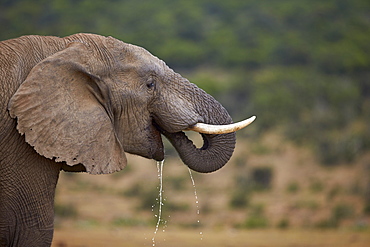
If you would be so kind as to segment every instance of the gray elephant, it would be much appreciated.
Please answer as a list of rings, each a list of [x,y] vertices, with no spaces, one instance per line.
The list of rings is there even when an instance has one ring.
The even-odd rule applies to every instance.
[[[50,246],[53,234],[53,209],[55,189],[60,171],[85,171],[92,174],[107,174],[123,169],[126,164],[125,152],[160,161],[164,159],[164,150],[161,135],[165,136],[176,149],[184,163],[193,170],[204,173],[214,171],[224,166],[232,155],[235,144],[235,131],[251,122],[253,118],[238,124],[232,124],[232,120],[226,110],[211,96],[172,70],[163,62],[142,48],[128,44],[113,38],[90,34],[77,34],[64,38],[36,36],[25,36],[15,39],[0,42],[0,213],[0,246]],[[202,133],[204,144],[201,148],[195,147],[182,131],[194,130]]]

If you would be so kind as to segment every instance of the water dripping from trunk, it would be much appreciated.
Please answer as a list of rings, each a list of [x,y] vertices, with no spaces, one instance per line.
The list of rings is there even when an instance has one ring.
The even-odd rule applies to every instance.
[[[159,194],[157,199],[159,208],[158,210],[158,214],[155,214],[155,217],[157,217],[157,222],[155,228],[154,235],[152,239],[152,247],[156,246],[156,236],[159,229],[160,224],[163,220],[162,219],[162,206],[164,205],[163,200],[164,202],[163,193],[164,192],[163,185],[163,172],[164,160],[162,161],[158,161],[157,164],[157,168],[159,184]],[[197,217],[198,217],[197,222],[200,226],[200,218],[199,220],[200,212],[199,201],[195,183],[191,170],[188,167],[189,174],[194,191],[195,200]],[[199,232],[200,236],[200,240],[203,240],[203,232],[201,231]],[[152,206],[152,211],[154,211],[154,209],[155,205]]]
[[[160,161],[157,161],[157,167],[159,183],[159,191],[158,206],[159,204],[158,214],[154,216],[158,217],[157,218],[157,221],[154,233],[154,235],[152,239],[152,246],[156,246],[155,238],[158,231],[161,220],[162,215],[163,197],[163,168],[164,160]],[[154,206],[153,207],[154,209]]]
[[[200,214],[199,203],[196,187],[194,179],[192,175],[192,173],[189,167],[188,169],[189,173],[193,188],[194,188],[194,193],[196,206],[197,214],[198,220],[197,218],[197,222],[200,226],[200,220],[199,218]],[[204,232],[200,231],[200,240],[203,240],[203,233]]]

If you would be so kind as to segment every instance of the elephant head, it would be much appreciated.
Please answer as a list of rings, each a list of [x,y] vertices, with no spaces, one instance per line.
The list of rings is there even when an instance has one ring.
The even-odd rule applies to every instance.
[[[128,44],[113,38],[89,34],[78,34],[63,39],[64,45],[59,51],[45,58],[34,67],[9,102],[9,112],[13,118],[18,118],[18,131],[25,135],[26,140],[39,154],[59,162],[64,162],[69,166],[83,165],[87,172],[94,174],[111,173],[122,169],[126,164],[125,152],[134,154],[159,161],[164,159],[164,150],[161,134],[168,138],[179,154],[184,163],[192,169],[199,172],[212,172],[222,167],[232,155],[235,145],[235,132],[220,134],[216,132],[203,130],[201,124],[220,125],[232,124],[232,119],[222,105],[211,96],[172,70],[162,61],[140,47]],[[203,147],[199,148],[195,147],[182,131],[190,129],[200,131],[204,141]]]

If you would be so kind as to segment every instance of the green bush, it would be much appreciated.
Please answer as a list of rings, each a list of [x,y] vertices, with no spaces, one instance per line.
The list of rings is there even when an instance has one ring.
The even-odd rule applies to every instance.
[[[296,193],[300,190],[300,186],[298,182],[294,181],[291,182],[287,185],[286,189],[288,193]]]
[[[286,218],[284,218],[280,220],[277,225],[277,228],[281,229],[285,229],[289,228],[290,224],[289,220]]]
[[[338,222],[333,219],[334,218],[330,218],[328,219],[322,220],[315,224],[315,227],[324,229],[333,228],[337,228],[338,226]]]
[[[171,212],[184,212],[189,210],[190,208],[189,204],[185,203],[172,202],[167,200],[165,204],[164,205],[166,211]]]
[[[187,179],[185,176],[178,176],[174,177],[167,177],[165,180],[166,186],[168,186],[171,190],[180,191],[184,191],[186,189],[186,185]]]
[[[135,218],[129,217],[119,217],[114,219],[113,219],[111,223],[113,226],[120,227],[141,226],[145,226],[148,225],[147,223],[141,220]]]
[[[332,187],[329,191],[327,195],[327,198],[328,200],[332,200],[336,197],[343,192],[343,190],[341,186],[339,185],[334,185],[334,187]]]
[[[250,229],[265,228],[269,226],[269,223],[266,217],[259,215],[255,215],[248,217],[244,225],[244,227]]]
[[[337,205],[332,209],[332,218],[334,221],[341,222],[342,220],[350,218],[354,216],[354,210],[353,206],[346,204],[342,203]]]
[[[271,167],[255,167],[257,168],[253,168],[251,172],[251,178],[252,182],[253,190],[260,191],[267,190],[271,188],[271,185],[273,177],[273,171]]]
[[[323,191],[324,190],[324,186],[322,182],[318,180],[313,180],[315,181],[311,181],[309,188],[312,193],[319,193]]]
[[[251,195],[252,188],[251,185],[251,180],[248,172],[242,170],[237,172],[239,173],[236,175],[234,180],[235,182],[229,203],[230,207],[236,209],[240,209],[248,207]]]
[[[55,214],[55,216],[62,218],[76,218],[78,215],[77,207],[76,206],[72,204],[68,204],[56,203],[54,208]]]
[[[158,204],[159,200],[159,190],[154,187],[155,188],[144,190],[138,197],[140,202],[139,203],[139,209],[147,210],[152,208]]]
[[[319,157],[322,164],[329,166],[335,165],[341,162],[345,162],[349,163],[354,161],[363,151],[364,146],[363,143],[364,143],[363,136],[349,135],[343,134],[340,136],[331,137],[327,136],[324,136],[318,140],[317,151]]]
[[[370,215],[370,202],[366,202],[364,206],[363,211],[365,215]]]
[[[325,220],[319,221],[316,225],[316,227],[321,228],[334,228],[339,227],[341,223],[344,219],[348,219],[353,217],[354,215],[354,210],[353,206],[346,204],[342,204],[342,203],[333,207],[332,210],[331,217]]]
[[[241,209],[245,208],[249,206],[250,200],[249,192],[246,190],[236,189],[238,190],[234,190],[231,196],[231,198],[229,204],[231,208],[236,209]]]
[[[249,211],[248,216],[243,226],[243,227],[251,229],[261,228],[265,228],[269,226],[269,222],[264,213],[264,205],[260,204],[256,204],[258,205],[253,205],[251,206]]]
[[[139,197],[144,193],[144,189],[142,185],[140,183],[136,183],[138,184],[135,184],[129,188],[125,190],[122,190],[119,194],[125,197]]]

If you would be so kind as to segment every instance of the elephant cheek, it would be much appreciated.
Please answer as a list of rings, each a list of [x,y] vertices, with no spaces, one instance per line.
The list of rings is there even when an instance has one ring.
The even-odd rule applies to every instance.
[[[153,159],[157,161],[162,161],[164,158],[164,148],[160,132],[152,126],[148,126],[144,131],[140,133],[136,133],[132,132],[129,134],[130,138],[126,138],[130,141],[124,143],[124,150],[129,153],[141,156],[149,159]]]

